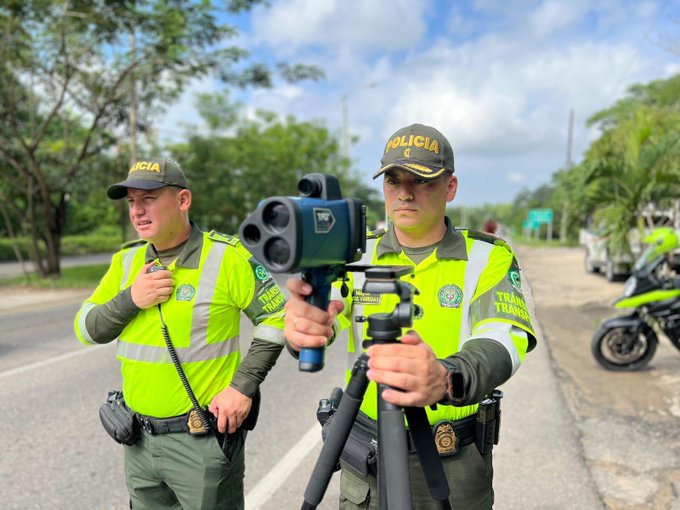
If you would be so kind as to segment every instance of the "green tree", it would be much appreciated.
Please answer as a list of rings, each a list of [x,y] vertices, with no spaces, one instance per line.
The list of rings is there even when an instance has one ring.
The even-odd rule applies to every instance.
[[[0,5],[0,28],[3,38],[0,68],[0,167],[13,185],[14,199],[26,192],[24,217],[28,219],[35,247],[42,241],[47,249],[44,258],[36,251],[38,267],[42,275],[59,275],[60,239],[64,232],[69,199],[94,172],[110,170],[96,163],[100,155],[110,153],[123,138],[130,137],[130,148],[134,155],[137,131],[148,128],[151,112],[158,113],[180,95],[190,80],[212,74],[233,85],[271,85],[273,79],[269,68],[258,62],[251,62],[243,49],[225,43],[239,34],[234,27],[221,22],[220,12],[208,1],[90,0],[11,0]],[[319,78],[320,70],[303,66],[280,64],[278,69],[285,79]],[[223,2],[221,9],[233,14],[251,8],[259,0],[232,0]],[[124,175],[127,165],[121,165],[116,177]]]
[[[272,112],[258,111],[252,119],[242,119],[238,104],[230,104],[226,95],[199,95],[197,109],[207,117],[213,131],[205,136],[192,135],[187,143],[177,144],[168,149],[180,161],[188,176],[193,194],[192,216],[200,225],[232,233],[237,232],[240,224],[248,213],[255,209],[261,200],[270,196],[298,196],[297,183],[302,176],[309,173],[328,173],[338,177],[344,197],[356,197],[368,202],[375,201],[376,192],[351,175],[348,161],[342,157],[338,140],[319,122],[300,122],[291,116],[280,118]],[[222,111],[224,115],[214,117],[215,111]]]
[[[586,155],[585,164],[589,171],[586,179],[588,202],[593,204],[594,218],[605,225],[605,234],[609,236],[610,249],[617,251],[629,251],[628,231],[636,226],[642,232],[644,226],[643,209],[650,204],[664,205],[677,197],[680,190],[680,127],[678,115],[669,113],[664,109],[639,104],[631,106],[627,114],[618,111],[615,123],[593,144]]]

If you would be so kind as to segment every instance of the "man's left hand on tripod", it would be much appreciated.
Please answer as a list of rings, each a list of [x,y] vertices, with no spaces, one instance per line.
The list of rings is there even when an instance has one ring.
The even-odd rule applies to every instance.
[[[372,345],[367,351],[369,358],[367,375],[370,380],[392,387],[383,391],[382,396],[385,401],[403,407],[424,407],[435,403],[445,398],[446,394],[446,369],[439,361],[429,345],[425,343],[415,331],[410,331],[401,338],[400,342],[394,343]]]

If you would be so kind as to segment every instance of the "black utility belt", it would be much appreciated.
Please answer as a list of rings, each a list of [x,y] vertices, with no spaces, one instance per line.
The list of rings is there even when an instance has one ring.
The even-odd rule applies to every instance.
[[[165,418],[157,418],[135,413],[135,417],[141,428],[143,430],[150,434],[187,433],[194,435],[198,435],[207,433],[198,414],[195,410],[192,410],[185,414],[173,417]],[[210,417],[210,413],[206,413]]]
[[[432,428],[433,436],[437,451],[441,457],[445,457],[456,454],[464,447],[476,442],[477,432],[477,414],[455,421],[444,420],[436,423]],[[409,453],[415,453],[416,449],[410,431],[407,436],[408,441]]]
[[[477,413],[458,420],[443,420],[432,425],[433,439],[440,457],[452,456],[468,445],[475,444],[481,455],[487,455],[499,441],[500,421],[501,416],[500,403],[502,392],[495,389],[492,394],[480,402]],[[377,421],[373,420],[363,413],[359,411],[353,423],[339,459],[364,476],[370,474],[375,475],[377,471],[378,453],[378,432]],[[339,389],[335,389],[330,399],[322,399],[317,410],[317,417],[322,426],[322,434],[324,441],[331,430],[343,392]],[[407,434],[409,453],[416,453],[410,430]]]

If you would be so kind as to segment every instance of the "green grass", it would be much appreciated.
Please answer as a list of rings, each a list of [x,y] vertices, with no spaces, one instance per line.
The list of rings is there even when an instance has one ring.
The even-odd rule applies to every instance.
[[[79,267],[62,268],[60,278],[40,278],[35,275],[23,276],[7,279],[0,279],[0,286],[14,285],[18,285],[42,288],[94,288],[108,269],[109,264],[103,264],[101,265],[91,265]]]

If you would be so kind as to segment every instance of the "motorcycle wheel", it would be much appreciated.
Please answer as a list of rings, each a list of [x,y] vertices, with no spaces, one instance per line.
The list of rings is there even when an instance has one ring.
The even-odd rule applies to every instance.
[[[658,344],[658,338],[656,334],[647,324],[643,324],[637,334],[635,338],[631,338],[632,333],[630,327],[621,326],[602,328],[594,335],[591,344],[591,351],[596,360],[606,369],[617,371],[632,371],[641,369],[653,358]]]

